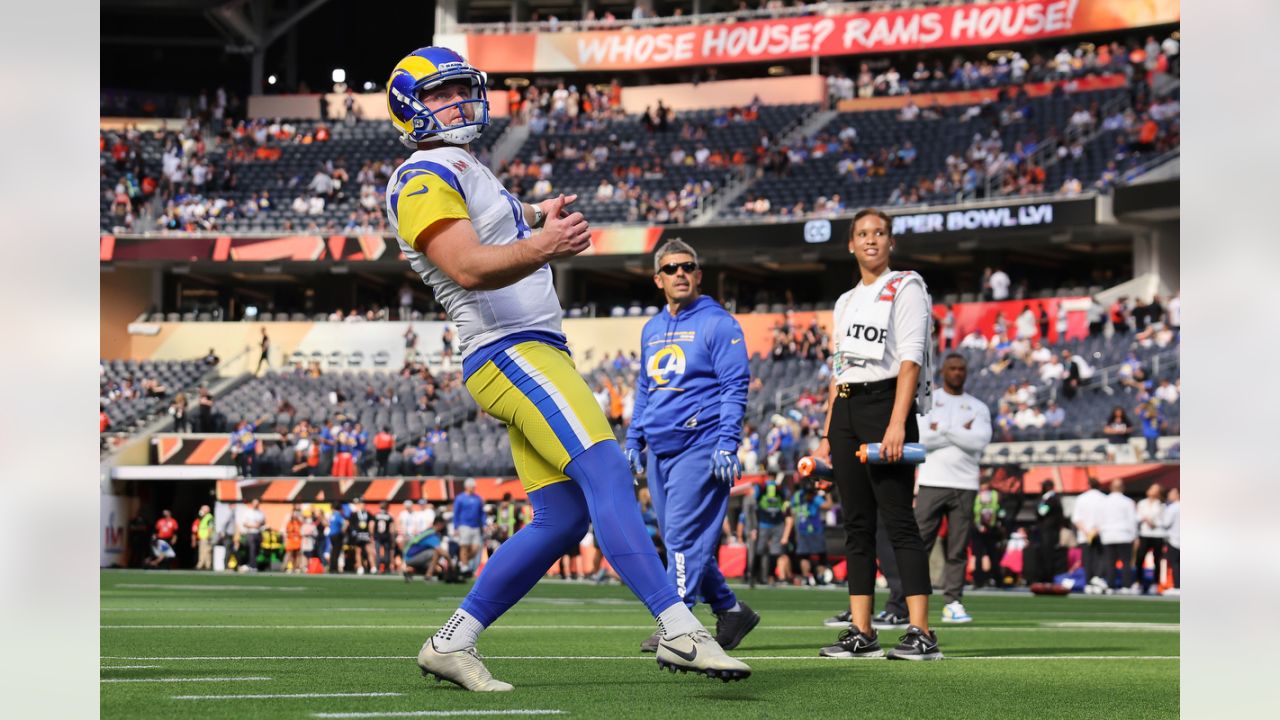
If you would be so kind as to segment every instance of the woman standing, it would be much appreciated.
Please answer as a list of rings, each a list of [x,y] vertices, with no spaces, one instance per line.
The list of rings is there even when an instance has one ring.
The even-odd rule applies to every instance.
[[[926,286],[918,274],[888,269],[894,244],[890,218],[880,210],[866,208],[855,215],[848,247],[859,266],[860,282],[838,299],[834,314],[836,351],[825,434],[816,453],[831,460],[844,516],[851,624],[834,645],[821,648],[820,655],[828,657],[868,658],[885,656],[871,623],[876,566],[875,543],[877,521],[884,521],[901,575],[910,623],[899,644],[887,652],[890,659],[931,660],[943,658],[935,635],[928,627],[928,601],[931,590],[927,557],[913,510],[914,466],[894,463],[901,459],[904,443],[919,441],[916,414],[928,412],[932,380],[929,341],[930,306]],[[889,464],[862,464],[854,457],[859,444],[881,442],[881,453]]]
[[[1121,447],[1128,445],[1133,426],[1122,407],[1117,405],[1113,408],[1103,429],[1103,433],[1107,436],[1108,442],[1112,447],[1108,449],[1108,456],[1110,460],[1115,461],[1116,451]]]

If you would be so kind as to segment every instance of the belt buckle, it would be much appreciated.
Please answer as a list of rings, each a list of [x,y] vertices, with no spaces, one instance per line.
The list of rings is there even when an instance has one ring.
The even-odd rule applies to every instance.
[[[846,398],[850,397],[851,393],[851,384],[846,383],[839,386],[838,390],[840,398]]]

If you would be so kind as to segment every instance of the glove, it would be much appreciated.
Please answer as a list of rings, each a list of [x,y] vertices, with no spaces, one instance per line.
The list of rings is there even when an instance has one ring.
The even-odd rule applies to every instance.
[[[713,476],[719,481],[730,485],[741,477],[741,466],[736,454],[725,450],[716,450],[713,455]]]
[[[642,452],[639,448],[628,447],[624,449],[624,455],[633,473],[637,475],[643,474],[645,470],[643,459]]]

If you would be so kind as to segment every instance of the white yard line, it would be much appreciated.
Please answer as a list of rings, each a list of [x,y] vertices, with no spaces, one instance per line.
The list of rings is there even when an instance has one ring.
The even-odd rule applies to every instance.
[[[132,657],[112,656],[101,659],[169,661],[304,661],[327,660],[345,661],[374,660],[413,660],[416,656],[309,656],[240,656]],[[950,659],[971,660],[1179,660],[1181,656],[1171,655],[1147,656],[1133,655],[1106,655],[1014,656],[951,656]],[[591,661],[640,661],[655,662],[652,656],[639,655],[617,656],[508,656],[486,655],[485,660],[543,661],[548,660]],[[839,661],[839,659],[822,658],[817,656],[757,656],[735,655],[735,659],[761,661]]]
[[[209,700],[286,699],[337,698],[374,697],[400,697],[403,693],[387,692],[373,692],[371,693],[308,693],[286,694],[245,694],[223,695],[191,695],[171,696],[175,700]]]
[[[564,710],[405,710],[397,712],[312,712],[311,717],[489,717],[501,715],[564,715]]]
[[[420,624],[122,624],[100,625],[100,629],[109,630],[334,630],[342,629],[371,630],[436,630],[440,625],[433,623]],[[944,625],[939,630],[948,633],[955,631],[1012,632],[1076,631],[1087,630],[1129,632],[1179,632],[1180,626],[1175,624],[1117,623],[1044,623],[1037,626],[988,626],[980,624]],[[571,625],[549,624],[527,625],[498,624],[490,627],[488,631],[501,630],[645,631],[651,632],[655,626],[651,624],[621,625]],[[833,630],[816,623],[812,625],[760,625],[753,632],[772,631],[812,631],[829,632]]]
[[[237,683],[258,682],[271,679],[260,676],[247,675],[240,678],[102,678],[99,683]]]
[[[1175,631],[1180,630],[1180,623],[1148,622],[1040,622],[1036,625],[1042,628],[1065,629],[1126,629],[1149,630],[1168,630]]]
[[[146,583],[115,583],[111,587],[116,588],[163,590],[193,590],[197,591],[214,590],[247,590],[301,592],[309,589],[305,587],[241,584],[206,585],[202,584],[168,584]]]
[[[291,613],[318,611],[329,612],[374,612],[378,613],[395,612],[421,612],[425,610],[439,610],[443,612],[455,610],[457,605],[441,606],[434,608],[429,606],[406,608],[332,607],[299,608],[295,607],[283,607],[278,605],[269,607],[245,607],[237,606],[224,608],[208,607],[114,607],[100,608],[100,612],[179,612],[222,613],[263,612]]]
[[[99,669],[104,670],[133,669],[159,669],[163,667],[159,665],[104,665]]]

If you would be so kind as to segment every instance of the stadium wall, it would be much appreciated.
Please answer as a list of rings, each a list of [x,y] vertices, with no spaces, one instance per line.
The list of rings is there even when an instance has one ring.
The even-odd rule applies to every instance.
[[[277,367],[296,351],[327,355],[336,349],[346,353],[359,350],[365,354],[364,368],[372,367],[372,355],[385,349],[391,370],[401,367],[405,358],[403,335],[410,324],[419,336],[417,352],[435,358],[443,348],[440,339],[445,323],[441,321],[415,322],[328,323],[324,322],[220,322],[134,323],[128,351],[122,355],[103,355],[107,359],[174,360],[201,357],[211,348],[224,360],[223,373],[251,372],[257,362],[261,328],[266,327],[272,343],[271,363]],[[565,318],[562,325],[580,370],[588,370],[620,351],[629,353],[638,349],[638,339],[646,317],[615,318]],[[1009,323],[1028,305],[1038,316],[1041,306],[1055,322],[1059,306],[1064,304],[1068,313],[1067,339],[1078,338],[1087,335],[1087,298],[1049,298],[953,305],[957,341],[975,328],[991,336],[996,317],[1002,314]],[[772,348],[773,328],[787,318],[780,313],[744,313],[735,315],[743,329],[749,354],[768,355]],[[792,313],[790,322],[803,328],[815,320],[829,330],[832,324],[831,310]],[[933,310],[938,319],[945,315],[947,307],[938,303]],[[1056,329],[1051,330],[1050,342],[1057,342]]]
[[[134,319],[147,310],[151,301],[151,269],[116,268],[111,272],[100,273],[100,358],[121,358],[131,356],[131,339],[127,327]]]

